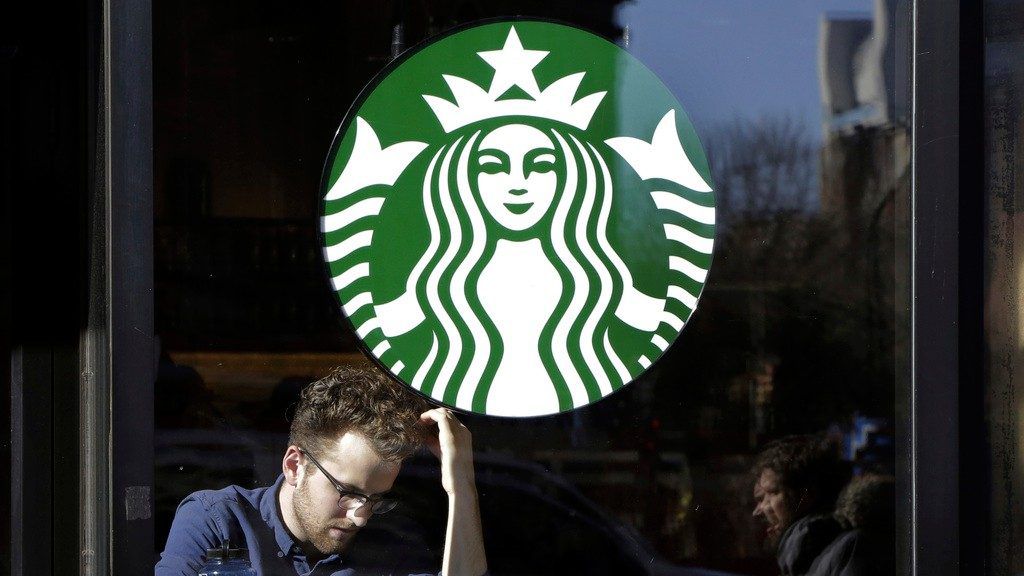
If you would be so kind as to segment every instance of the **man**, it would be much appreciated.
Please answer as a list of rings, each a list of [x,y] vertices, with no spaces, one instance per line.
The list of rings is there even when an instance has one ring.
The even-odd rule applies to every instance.
[[[377,371],[340,369],[303,390],[292,424],[289,442],[282,461],[282,474],[271,487],[248,490],[236,486],[193,493],[179,506],[164,550],[155,570],[157,576],[195,575],[203,563],[206,551],[229,539],[233,547],[246,547],[258,575],[286,574],[348,576],[367,574],[406,574],[423,571],[407,565],[408,555],[393,552],[384,558],[359,558],[359,543],[352,540],[374,513],[387,513],[397,504],[387,496],[398,474],[403,460],[424,443],[441,461],[441,483],[448,496],[448,519],[441,574],[479,576],[487,571],[476,490],[470,432],[446,409],[432,408],[416,394]]]
[[[768,445],[757,458],[753,470],[756,479],[753,493],[755,505],[753,516],[765,524],[766,543],[775,550],[779,567],[783,576],[792,576],[806,574],[817,557],[843,530],[832,514],[836,499],[849,477],[848,469],[840,462],[834,449],[821,438],[814,436],[792,436],[774,442]]]

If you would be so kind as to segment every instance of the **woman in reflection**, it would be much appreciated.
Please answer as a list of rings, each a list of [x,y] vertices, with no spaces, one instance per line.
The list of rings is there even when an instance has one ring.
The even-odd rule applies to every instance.
[[[423,184],[423,204],[431,235],[430,244],[412,271],[409,284],[433,334],[433,343],[411,383],[426,393],[458,406],[492,414],[521,416],[554,413],[598,399],[632,378],[614,347],[616,330],[629,329],[621,322],[613,329],[614,317],[633,327],[658,327],[665,300],[645,296],[635,289],[629,271],[607,238],[612,188],[607,164],[594,147],[561,130],[514,123],[466,134],[434,155]]]

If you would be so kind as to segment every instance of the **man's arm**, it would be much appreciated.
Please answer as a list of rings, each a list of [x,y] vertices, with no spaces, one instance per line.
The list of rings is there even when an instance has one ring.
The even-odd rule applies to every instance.
[[[193,495],[185,499],[178,507],[168,537],[167,543],[159,561],[155,567],[155,576],[195,576],[203,564],[207,549],[217,547],[223,539],[215,520],[201,501]]]
[[[437,408],[420,415],[423,421],[436,423],[438,427],[438,438],[428,443],[428,447],[441,461],[442,485],[448,495],[449,508],[442,568],[441,574],[445,576],[479,576],[487,573],[487,568],[473,464],[472,440],[470,431],[447,409]]]

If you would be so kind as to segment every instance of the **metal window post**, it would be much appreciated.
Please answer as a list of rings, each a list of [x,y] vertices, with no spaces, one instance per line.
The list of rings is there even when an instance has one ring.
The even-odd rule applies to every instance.
[[[80,410],[82,507],[80,512],[82,561],[80,574],[141,574],[153,571],[153,388],[156,362],[154,347],[153,302],[153,175],[151,4],[148,0],[120,2],[103,0],[97,106],[96,176],[89,204],[90,256],[89,307],[82,345],[81,401]]]

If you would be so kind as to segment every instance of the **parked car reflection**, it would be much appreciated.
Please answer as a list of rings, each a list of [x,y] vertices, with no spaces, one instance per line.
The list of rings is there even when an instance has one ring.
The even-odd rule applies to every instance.
[[[674,565],[663,558],[635,529],[609,515],[559,475],[553,474],[538,464],[506,456],[481,453],[475,456],[477,481],[490,572],[501,575],[610,574],[630,576],[731,576],[727,573]],[[157,549],[161,549],[177,505],[191,491],[234,484],[253,486],[270,484],[280,471],[280,453],[288,437],[278,433],[256,433],[231,430],[189,430],[157,431],[155,453],[156,463]],[[403,503],[395,512],[375,518],[360,534],[356,544],[363,554],[397,538],[422,543],[423,552],[440,565],[447,510],[446,495],[440,485],[440,471],[436,459],[422,452],[407,460],[393,490]]]

